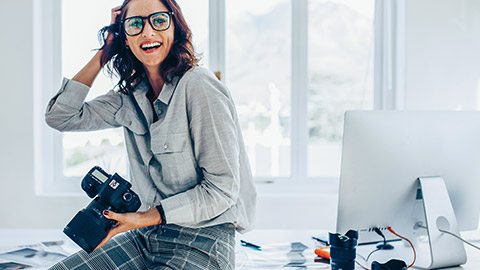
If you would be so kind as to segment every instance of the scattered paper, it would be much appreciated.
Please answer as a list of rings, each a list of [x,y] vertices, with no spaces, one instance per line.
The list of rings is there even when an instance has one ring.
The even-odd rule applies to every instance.
[[[30,269],[45,268],[49,267],[65,258],[71,254],[63,249],[64,244],[63,241],[52,241],[50,242],[44,242],[28,245],[5,247],[0,248],[0,270],[21,269]]]
[[[0,263],[0,270],[17,270],[30,268],[33,266],[18,263],[12,262],[7,262],[3,263]]]
[[[306,269],[304,268],[313,269],[330,269],[330,265],[325,263],[315,262],[314,258],[316,257],[314,249],[310,248],[299,242],[293,242],[295,243],[290,243],[266,245],[261,246],[261,250],[257,250],[242,246],[237,247],[236,256],[236,269],[240,270],[253,269]]]

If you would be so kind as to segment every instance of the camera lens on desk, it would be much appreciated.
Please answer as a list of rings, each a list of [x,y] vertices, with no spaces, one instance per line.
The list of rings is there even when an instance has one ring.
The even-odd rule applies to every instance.
[[[329,233],[330,252],[331,268],[333,270],[353,270],[355,265],[356,251],[357,242],[358,236],[358,232],[354,230],[349,230],[345,235],[341,235],[337,233]]]

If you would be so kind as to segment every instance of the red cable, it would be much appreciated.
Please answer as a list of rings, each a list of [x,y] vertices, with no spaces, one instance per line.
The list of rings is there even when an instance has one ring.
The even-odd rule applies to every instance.
[[[390,227],[386,228],[393,234],[398,237],[408,242],[411,246],[413,250],[414,256],[413,262],[408,266],[407,267],[407,268],[411,268],[414,264],[416,260],[416,251],[414,247],[414,246],[411,241],[404,237],[398,234]]]
[[[365,267],[362,265],[356,260],[355,259],[355,263],[361,267],[362,269],[366,270],[370,270],[370,269]]]

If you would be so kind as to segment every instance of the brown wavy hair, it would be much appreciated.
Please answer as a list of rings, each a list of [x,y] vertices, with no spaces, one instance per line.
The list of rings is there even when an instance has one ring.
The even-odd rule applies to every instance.
[[[112,25],[103,27],[99,32],[99,38],[102,46],[99,50],[103,50],[101,61],[102,66],[105,66],[107,72],[110,76],[119,78],[117,85],[119,92],[126,94],[134,91],[135,86],[143,80],[146,76],[144,68],[142,64],[126,46],[126,35],[120,22],[125,19],[128,7],[131,0],[125,0],[122,5],[121,14],[116,18],[116,22]],[[175,27],[174,34],[174,41],[168,54],[161,64],[159,69],[161,76],[166,83],[170,83],[173,77],[182,76],[192,67],[198,65],[198,59],[195,54],[194,48],[192,42],[192,33],[185,20],[182,12],[175,0],[159,0],[166,6],[168,10],[173,12],[172,21]],[[115,35],[111,43],[106,43],[108,33],[112,33]]]

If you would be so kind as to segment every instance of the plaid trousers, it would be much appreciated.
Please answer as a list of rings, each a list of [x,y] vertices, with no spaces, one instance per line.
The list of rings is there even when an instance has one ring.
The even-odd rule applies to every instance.
[[[201,228],[193,228],[181,227],[176,225],[166,224],[162,229],[160,225],[152,226],[126,232],[113,238],[104,246],[94,251],[89,254],[82,250],[63,260],[50,268],[52,270],[82,270],[145,269],[235,269],[235,227],[231,224],[224,224]]]

